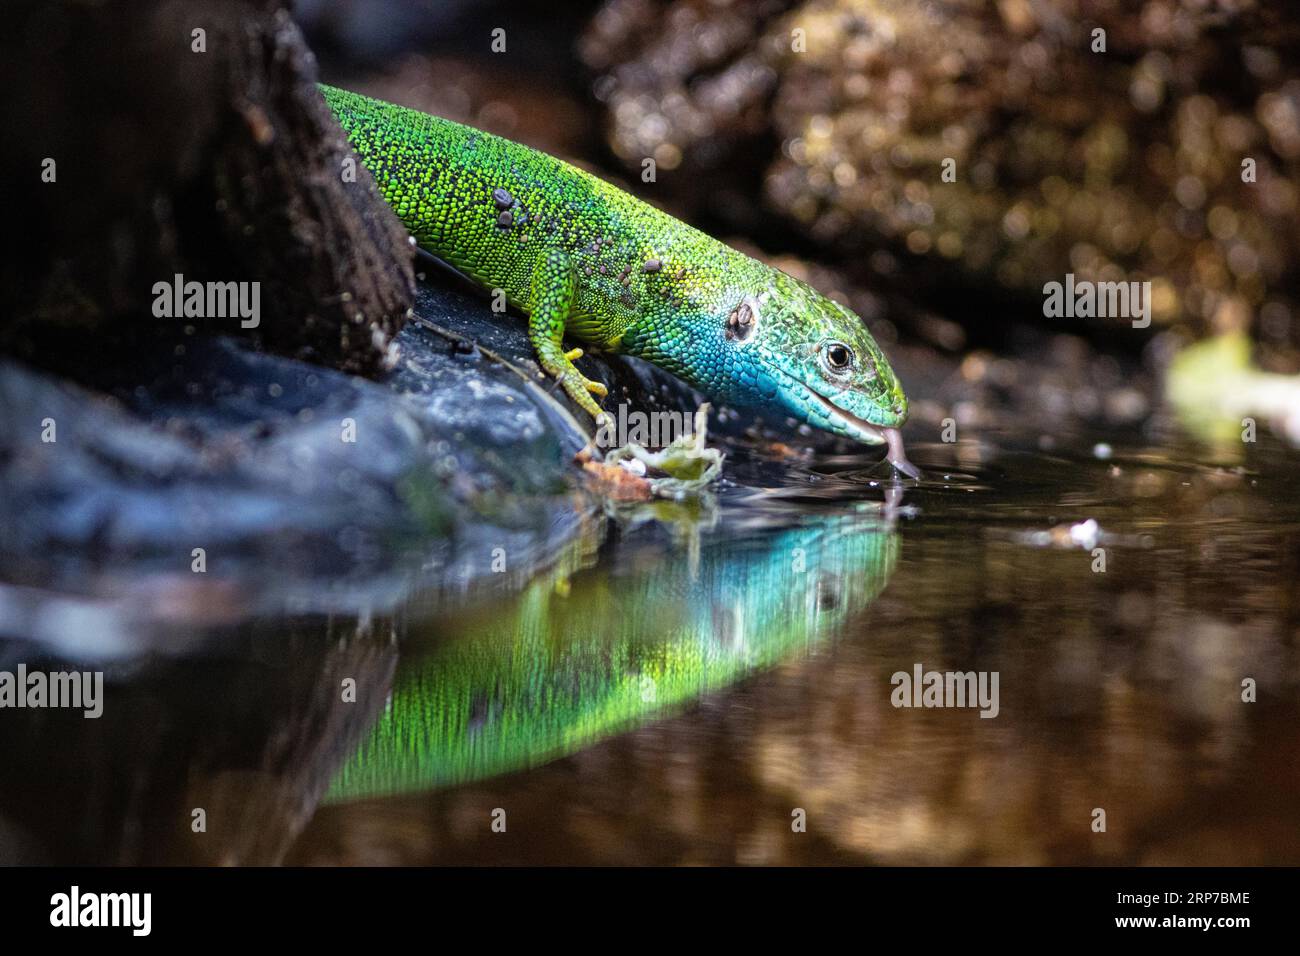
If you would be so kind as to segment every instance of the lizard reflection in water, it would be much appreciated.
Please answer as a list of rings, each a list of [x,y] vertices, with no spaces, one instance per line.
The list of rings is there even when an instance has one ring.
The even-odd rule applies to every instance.
[[[695,562],[669,558],[646,568],[614,558],[574,576],[568,596],[558,594],[552,579],[537,579],[505,607],[496,606],[460,625],[428,654],[400,667],[390,706],[367,740],[334,780],[328,798],[335,801],[423,790],[481,779],[549,761],[682,708],[701,695],[722,689],[754,672],[813,651],[839,633],[845,621],[862,612],[884,588],[897,562],[899,543],[892,526],[872,513],[808,517],[789,529],[752,537],[718,534],[705,541]]]

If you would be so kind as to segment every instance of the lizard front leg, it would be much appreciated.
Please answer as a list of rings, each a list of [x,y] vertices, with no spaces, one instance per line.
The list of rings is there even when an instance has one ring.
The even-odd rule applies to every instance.
[[[576,286],[575,273],[569,258],[562,250],[552,249],[542,254],[534,270],[532,279],[529,336],[542,367],[549,374],[557,378],[569,396],[601,424],[605,416],[591,394],[603,397],[608,393],[604,384],[587,379],[572,363],[583,354],[581,348],[565,353],[562,343],[566,323],[574,303]]]

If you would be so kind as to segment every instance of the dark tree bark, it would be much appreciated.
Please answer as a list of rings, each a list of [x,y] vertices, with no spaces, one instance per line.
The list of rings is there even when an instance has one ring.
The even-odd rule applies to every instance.
[[[90,379],[97,365],[149,338],[204,332],[252,336],[267,349],[359,372],[378,370],[413,301],[412,246],[362,167],[351,181],[343,174],[349,147],[315,88],[315,61],[283,5],[276,0],[16,0],[5,5],[0,42],[0,104],[7,140],[0,154],[0,187],[9,192],[0,271],[0,348],[38,364]],[[154,318],[154,286],[179,274],[191,282],[259,281],[261,326],[245,331],[235,318]],[[54,161],[54,182],[42,181],[49,159]]]

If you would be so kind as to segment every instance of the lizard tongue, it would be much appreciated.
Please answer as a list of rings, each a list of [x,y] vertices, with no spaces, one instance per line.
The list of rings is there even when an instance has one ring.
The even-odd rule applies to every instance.
[[[896,428],[882,428],[881,432],[887,441],[888,449],[887,459],[896,471],[914,479],[920,479],[922,475],[921,471],[906,458],[900,431]]]

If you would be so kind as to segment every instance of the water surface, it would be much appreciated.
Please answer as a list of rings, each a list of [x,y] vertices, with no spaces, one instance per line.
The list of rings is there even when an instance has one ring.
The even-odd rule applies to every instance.
[[[564,597],[495,614],[399,668],[393,705],[289,856],[296,862],[985,863],[1295,863],[1300,855],[1296,632],[1297,508],[1294,457],[1274,446],[1241,463],[1214,463],[1192,446],[1076,436],[1067,443],[1005,434],[980,443],[913,447],[927,479],[899,486],[859,456],[777,467],[754,459],[733,462],[732,475],[751,484],[725,493],[715,525],[691,541],[638,542],[635,533],[567,581]],[[990,720],[971,709],[902,709],[891,705],[892,674],[925,670],[998,672],[1000,709]],[[646,660],[646,645],[709,658],[660,698],[637,696],[667,664]],[[529,713],[507,672],[531,667],[535,693],[563,697],[537,721],[494,723]],[[482,722],[460,746],[448,748],[449,688]],[[575,700],[606,710],[610,667],[626,682],[617,713],[568,719]],[[493,654],[499,669],[465,685],[463,656]],[[493,833],[486,822],[497,807],[507,811],[507,833]],[[802,584],[792,562],[801,549],[814,580]],[[780,606],[793,595],[807,598],[804,615]],[[807,832],[791,831],[796,808],[806,812]],[[1256,703],[1242,701],[1245,679],[1256,682]],[[433,785],[410,793],[413,773]]]
[[[1219,461],[1191,444],[1129,436],[990,434],[975,442],[910,446],[925,480],[898,483],[868,455],[782,459],[736,449],[716,500],[691,506],[655,505],[596,514],[555,565],[526,583],[511,579],[466,602],[419,594],[391,615],[257,620],[231,628],[203,652],[110,667],[114,705],[99,722],[28,711],[0,726],[15,772],[0,790],[0,841],[9,860],[349,863],[1295,863],[1300,860],[1300,711],[1296,635],[1300,525],[1295,454],[1266,442],[1237,461]],[[997,716],[983,719],[977,708],[896,708],[893,674],[921,669],[998,674]],[[207,810],[207,832],[189,826],[193,807]],[[356,702],[340,703],[340,687],[352,680]],[[1256,701],[1243,702],[1243,681],[1254,681]]]

